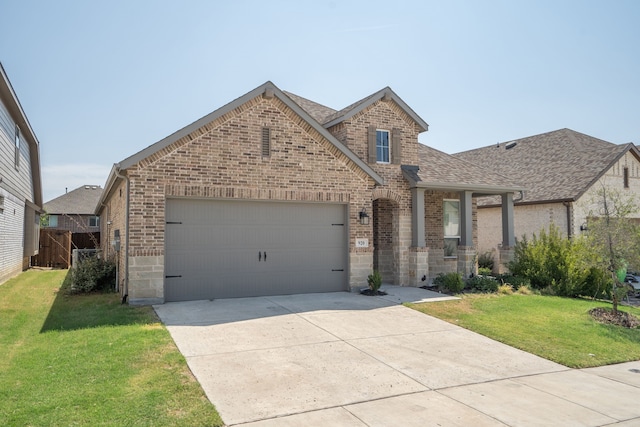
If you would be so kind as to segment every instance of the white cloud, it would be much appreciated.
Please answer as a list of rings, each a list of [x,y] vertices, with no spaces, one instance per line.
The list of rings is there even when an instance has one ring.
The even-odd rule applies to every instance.
[[[65,194],[65,190],[70,191],[84,185],[97,185],[104,187],[106,180],[111,169],[111,165],[85,163],[87,164],[62,164],[46,166],[41,166],[43,193],[43,200],[45,203],[55,198]]]

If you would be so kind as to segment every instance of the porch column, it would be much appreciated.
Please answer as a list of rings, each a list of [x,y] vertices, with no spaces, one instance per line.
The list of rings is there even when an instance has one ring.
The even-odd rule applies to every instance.
[[[510,248],[515,246],[514,217],[513,193],[506,193],[502,195],[502,222],[503,244],[503,248]]]
[[[473,247],[473,232],[472,209],[472,191],[462,191],[460,194],[460,217],[461,235],[460,246],[467,247]]]
[[[411,188],[412,200],[412,222],[411,226],[412,240],[412,247],[426,247],[425,232],[425,223],[424,218],[425,214],[424,195],[425,190],[418,188]]]

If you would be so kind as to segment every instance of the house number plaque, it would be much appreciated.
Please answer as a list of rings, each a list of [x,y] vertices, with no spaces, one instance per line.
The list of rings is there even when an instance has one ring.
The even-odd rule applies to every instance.
[[[355,242],[355,246],[358,248],[365,248],[369,247],[369,240],[366,238],[356,238]]]

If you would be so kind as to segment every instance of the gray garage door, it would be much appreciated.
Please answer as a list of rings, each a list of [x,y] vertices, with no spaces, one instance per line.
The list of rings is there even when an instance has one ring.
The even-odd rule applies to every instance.
[[[174,301],[336,291],[347,290],[348,240],[346,222],[346,205],[330,204],[214,200],[168,199],[166,208],[165,261],[165,301]]]

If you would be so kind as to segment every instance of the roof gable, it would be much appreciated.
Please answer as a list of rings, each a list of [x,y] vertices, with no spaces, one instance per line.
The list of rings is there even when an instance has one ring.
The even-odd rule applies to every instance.
[[[478,165],[491,165],[492,170],[509,177],[523,184],[528,189],[523,202],[575,201],[619,159],[634,144],[618,145],[568,129],[562,129],[455,154],[456,158],[465,160]]]
[[[306,111],[272,83],[267,82],[262,85],[220,108],[148,147],[118,163],[115,167],[120,170],[126,169],[158,153],[180,139],[185,137],[257,97],[262,96],[266,98],[276,97],[285,104],[335,147],[338,151],[342,153],[354,164],[380,185],[384,182],[383,178],[368,165],[341,143],[323,127]]]
[[[379,91],[360,100],[329,116],[324,119],[323,125],[327,128],[331,127],[345,120],[347,120],[370,106],[379,100],[388,101],[393,101],[417,124],[420,132],[428,131],[428,124],[420,117],[394,92],[388,86]]]

